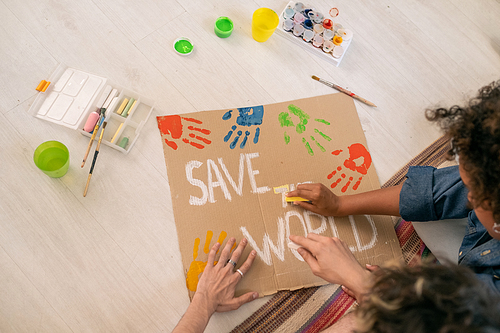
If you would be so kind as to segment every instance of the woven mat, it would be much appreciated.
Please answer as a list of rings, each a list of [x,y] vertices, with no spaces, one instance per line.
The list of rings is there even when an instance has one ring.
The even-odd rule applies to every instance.
[[[280,291],[242,323],[233,329],[231,333],[254,332],[290,332],[313,333],[319,332],[330,326],[351,310],[352,310],[355,300],[342,291],[339,285],[326,285],[319,287],[307,288],[294,291]],[[415,165],[428,166],[438,166],[446,161],[446,152],[450,149],[449,142],[445,137],[441,137],[413,159],[385,183],[382,187],[394,186],[403,182],[409,167]],[[398,218],[394,218],[396,233],[401,246],[405,262],[410,266],[416,264],[422,257],[433,256],[417,235],[411,223]]]

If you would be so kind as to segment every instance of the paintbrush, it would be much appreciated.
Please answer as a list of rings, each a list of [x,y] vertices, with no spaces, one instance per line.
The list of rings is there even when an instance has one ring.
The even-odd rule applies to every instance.
[[[318,81],[337,90],[350,96],[370,106],[375,107],[376,107],[376,105],[369,101],[355,94],[350,91],[335,84],[324,80],[319,78],[316,76],[312,76],[313,79]]]
[[[107,124],[107,122],[105,121],[102,126],[101,132],[96,149],[94,155],[92,163],[87,181],[83,196],[85,197],[87,193],[90,181],[97,158],[102,140],[104,131]]]
[[[91,148],[93,144],[93,142],[96,136],[103,118],[105,117],[105,110],[106,109],[102,108],[97,112],[100,112],[100,116],[97,121],[95,126],[89,143],[85,154],[81,165],[82,169],[84,167],[85,163]]]

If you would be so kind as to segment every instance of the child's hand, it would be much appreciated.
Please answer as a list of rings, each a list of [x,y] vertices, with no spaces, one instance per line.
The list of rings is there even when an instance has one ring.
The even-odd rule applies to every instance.
[[[324,185],[319,183],[314,184],[302,184],[298,185],[296,190],[287,193],[287,197],[301,197],[310,201],[312,203],[302,202],[295,202],[293,203],[313,212],[325,216],[337,216],[338,214],[340,203],[339,197]]]
[[[360,265],[350,250],[347,244],[338,238],[321,236],[310,232],[305,239],[305,237],[290,235],[291,240],[302,247],[297,250],[312,270],[313,274],[333,284],[340,284],[346,286],[354,295],[357,300],[368,291],[369,287],[371,273]]]

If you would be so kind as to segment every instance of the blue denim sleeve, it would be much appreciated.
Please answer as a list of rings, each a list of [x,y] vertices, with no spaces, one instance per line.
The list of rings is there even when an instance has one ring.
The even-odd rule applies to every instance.
[[[399,208],[402,218],[408,221],[430,221],[466,217],[470,210],[467,206],[467,191],[460,177],[458,166],[455,166],[439,169],[427,166],[415,166],[410,168],[407,174],[407,179],[403,185],[400,195],[400,203]]]

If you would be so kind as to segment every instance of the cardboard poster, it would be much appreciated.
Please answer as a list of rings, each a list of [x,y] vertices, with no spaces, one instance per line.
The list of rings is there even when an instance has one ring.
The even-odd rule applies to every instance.
[[[162,139],[182,260],[190,297],[194,294],[200,273],[204,270],[209,250],[216,241],[223,242],[226,238],[235,237],[238,243],[244,236],[250,242],[241,258],[245,258],[252,249],[257,250],[257,257],[251,269],[238,285],[237,294],[257,290],[261,296],[272,294],[280,290],[289,290],[326,284],[324,280],[314,276],[299,254],[287,246],[289,234],[306,235],[310,232],[343,238],[361,263],[380,264],[393,258],[400,258],[401,250],[390,217],[375,216],[323,217],[285,202],[284,194],[302,182],[323,183],[338,195],[353,194],[376,189],[380,187],[353,101],[350,97],[340,93],[268,105],[156,117]],[[240,259],[238,267],[245,261]]]

